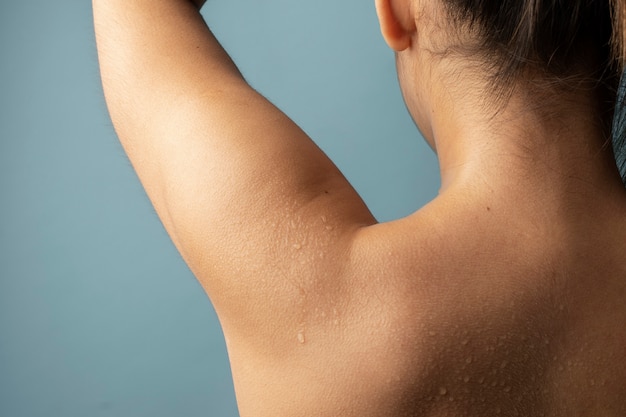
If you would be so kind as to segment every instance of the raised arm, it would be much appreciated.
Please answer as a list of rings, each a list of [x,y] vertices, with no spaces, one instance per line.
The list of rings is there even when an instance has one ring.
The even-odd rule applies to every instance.
[[[338,274],[349,253],[350,243],[359,227],[376,222],[360,198],[333,164],[292,121],[250,87],[207,27],[199,12],[202,1],[178,0],[93,0],[98,50],[106,99],[116,131],[156,210],[173,241],[209,294],[221,315],[254,313],[253,305],[272,301],[269,294],[288,297],[308,286],[319,288],[319,281]]]

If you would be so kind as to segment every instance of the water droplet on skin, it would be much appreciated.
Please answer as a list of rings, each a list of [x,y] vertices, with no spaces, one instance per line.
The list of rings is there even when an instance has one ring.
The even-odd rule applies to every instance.
[[[446,388],[444,387],[440,387],[439,390],[439,395],[441,396],[445,396],[447,393],[448,392]]]
[[[321,219],[324,224],[325,222],[326,224],[327,220],[326,216],[321,216]]]
[[[464,376],[463,380],[466,384],[467,383],[470,381],[470,377],[466,375],[467,376]]]
[[[297,336],[298,341],[300,344],[304,344],[305,343],[305,339],[304,332],[302,331],[300,331]]]
[[[325,229],[329,231],[333,230],[333,226],[328,225],[324,228],[327,228]]]
[[[467,364],[471,364],[473,361],[473,357],[471,356],[467,358],[466,359],[465,361]]]
[[[302,245],[298,243],[296,243],[292,245],[294,249],[299,250],[302,248]]]

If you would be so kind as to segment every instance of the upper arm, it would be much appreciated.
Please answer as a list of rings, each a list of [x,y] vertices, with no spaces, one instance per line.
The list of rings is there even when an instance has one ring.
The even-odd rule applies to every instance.
[[[106,98],[118,135],[162,221],[179,250],[219,309],[228,309],[235,299],[242,304],[266,291],[288,294],[305,284],[318,285],[315,277],[337,274],[346,258],[353,234],[361,225],[374,223],[374,219],[360,198],[333,164],[299,127],[246,83],[206,26],[196,9],[186,0],[94,0],[94,9],[99,55]]]

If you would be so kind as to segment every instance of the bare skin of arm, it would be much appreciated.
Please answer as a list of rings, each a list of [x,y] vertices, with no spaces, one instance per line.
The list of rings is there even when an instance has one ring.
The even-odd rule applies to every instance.
[[[331,269],[333,256],[343,257],[349,249],[351,237],[361,226],[375,222],[359,197],[337,169],[299,127],[249,86],[213,36],[193,4],[183,0],[151,0],[141,1],[107,0],[94,2],[95,21],[104,90],[117,133],[169,234],[221,311],[221,298],[232,299],[229,291],[235,291],[243,307],[254,301],[245,297],[266,274],[286,269],[295,257],[313,263],[322,253],[329,256],[322,262]],[[273,285],[282,286],[284,277],[273,277]]]
[[[105,96],[118,136],[168,233],[209,296],[217,312],[227,340],[241,415],[282,415],[289,415],[289,405],[278,405],[292,396],[283,394],[287,375],[267,368],[267,364],[281,357],[298,369],[292,352],[301,346],[311,347],[314,332],[337,319],[345,301],[352,242],[362,227],[376,222],[365,205],[335,166],[298,126],[248,85],[203,21],[197,6],[186,0],[97,0],[93,2],[98,51]]]
[[[564,126],[553,126],[525,111],[523,99],[513,95],[502,120],[516,120],[517,114],[529,115],[518,130],[507,124],[507,137],[494,139],[481,118],[470,119],[480,105],[468,91],[458,91],[437,77],[421,48],[414,12],[401,0],[377,0],[384,38],[398,52],[399,72],[409,108],[428,139],[437,143],[444,187],[436,200],[406,219],[379,225],[342,174],[297,125],[249,86],[199,15],[203,0],[93,0],[94,17],[104,92],[118,136],[168,233],[214,304],[226,336],[241,417],[392,417],[521,415],[526,416],[622,416],[626,412],[624,352],[626,333],[620,323],[626,322],[624,245],[626,205],[622,186],[602,158],[611,156],[598,150],[594,160],[587,155],[596,146],[587,109],[563,108],[563,121],[573,133],[563,148],[555,140],[538,147],[533,138],[560,135]],[[429,90],[433,111],[420,113],[413,92]],[[523,159],[514,139],[525,139]],[[575,159],[576,174],[569,172]]]

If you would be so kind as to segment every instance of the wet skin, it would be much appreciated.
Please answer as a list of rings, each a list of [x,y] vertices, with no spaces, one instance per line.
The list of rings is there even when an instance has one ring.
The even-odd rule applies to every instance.
[[[295,124],[247,85],[192,3],[184,0],[94,0],[95,25],[105,94],[116,130],[169,235],[211,299],[223,325],[241,417],[354,416],[626,416],[626,256],[626,191],[591,119],[590,101],[582,96],[575,106],[553,109],[560,115],[550,121],[529,110],[526,94],[514,95],[495,131],[476,110],[476,90],[453,88],[421,51],[423,38],[399,2],[377,4],[386,41],[397,51],[401,83],[409,109],[438,154],[442,172],[442,191],[434,201],[405,219],[379,225],[342,174]]]

